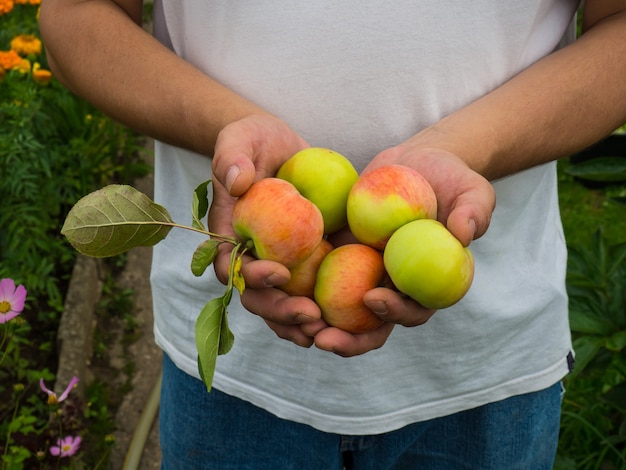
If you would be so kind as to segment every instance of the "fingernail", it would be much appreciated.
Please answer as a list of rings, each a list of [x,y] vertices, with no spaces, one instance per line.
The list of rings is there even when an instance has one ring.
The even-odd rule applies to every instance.
[[[375,314],[380,315],[386,315],[388,312],[386,303],[383,301],[370,301],[369,303],[368,301],[368,306]]]
[[[264,284],[268,287],[272,287],[285,283],[288,279],[284,276],[280,274],[276,273],[272,273],[264,278]]]
[[[471,239],[473,240],[476,233],[476,227],[477,229],[476,222],[474,219],[469,219],[468,226],[469,224],[471,235]]]
[[[319,317],[317,317],[311,316],[301,312],[296,317],[296,322],[299,324],[303,323],[307,323],[319,320]]]
[[[230,193],[232,187],[240,173],[240,171],[239,167],[235,166],[231,166],[228,170],[226,174],[225,183],[227,189]]]

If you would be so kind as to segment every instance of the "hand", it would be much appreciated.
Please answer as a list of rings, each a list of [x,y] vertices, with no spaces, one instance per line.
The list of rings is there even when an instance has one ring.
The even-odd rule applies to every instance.
[[[274,176],[281,164],[298,151],[306,147],[306,142],[281,121],[271,115],[254,115],[235,122],[224,128],[218,136],[213,159],[213,201],[207,218],[210,231],[224,235],[234,236],[232,225],[232,211],[236,197],[241,195],[258,179]],[[265,260],[256,260],[245,255],[241,271],[247,284],[241,299],[244,307],[251,312],[261,316],[278,336],[305,347],[313,345],[313,338],[303,333],[299,327],[302,323],[319,321],[321,314],[319,308],[312,300],[302,297],[291,297],[274,287],[287,281],[290,276],[288,269],[279,263]],[[222,244],[214,263],[215,272],[220,282],[227,283],[231,245]]]
[[[429,181],[435,192],[438,204],[438,219],[466,246],[486,232],[495,206],[495,192],[490,182],[474,171],[460,158],[449,152],[437,149],[422,149],[407,143],[387,150],[378,155],[364,171],[388,164],[399,164],[412,167],[419,172]],[[366,293],[364,303],[384,320],[408,326],[414,326],[422,324],[436,312],[424,308],[419,304],[392,290],[378,287]]]
[[[487,229],[495,204],[495,193],[490,183],[484,178],[470,169],[460,158],[444,150],[421,149],[407,143],[381,152],[363,172],[388,164],[399,164],[412,167],[421,173],[429,182],[437,195],[438,205],[438,218],[466,247],[474,239],[482,235]],[[343,356],[351,356],[363,353],[383,346],[396,323],[410,328],[425,323],[436,311],[431,309],[427,309],[405,296],[391,289],[381,287],[368,291],[364,297],[365,304],[385,322],[374,331],[356,335],[325,325],[323,321],[311,323],[302,326],[302,330],[315,337],[315,346]],[[350,242],[349,234],[342,233],[338,238],[344,242]]]

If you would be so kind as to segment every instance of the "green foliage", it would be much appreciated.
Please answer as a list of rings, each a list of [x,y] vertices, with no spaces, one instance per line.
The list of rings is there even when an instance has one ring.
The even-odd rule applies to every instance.
[[[109,461],[112,446],[115,442],[113,435],[115,428],[114,418],[110,412],[108,385],[97,379],[87,387],[86,394],[88,399],[84,412],[84,420],[88,432],[84,435],[82,448],[84,448],[81,458],[85,468],[93,469],[102,468],[110,468]]]
[[[59,276],[69,272],[75,257],[74,252],[59,235],[63,215],[81,196],[117,177],[128,180],[140,166],[133,166],[139,149],[137,140],[125,129],[98,114],[53,81],[50,87],[43,88],[30,84],[30,88],[21,94],[29,94],[19,105],[0,93],[0,126],[7,131],[0,134],[0,173],[4,176],[0,181],[0,224],[4,229],[0,234],[0,276],[13,278],[28,285],[30,294],[49,299],[51,305],[58,308],[63,300]]]
[[[603,156],[585,161],[572,166],[568,169],[568,173],[580,179],[596,182],[604,182],[608,183],[621,182],[626,182],[626,157]]]
[[[594,235],[591,244],[587,246],[571,246],[569,250],[569,258],[567,282],[570,305],[570,324],[575,337],[577,356],[578,372],[582,371],[588,363],[595,359],[602,348],[619,354],[626,345],[626,243],[609,245],[600,228]]]
[[[590,244],[570,246],[569,253],[567,284],[570,301],[570,319],[576,356],[576,371],[566,379],[567,391],[564,402],[559,453],[561,457],[557,468],[593,469],[598,468],[626,468],[626,354],[626,248],[626,243],[610,244],[600,228],[593,236]]]
[[[588,188],[579,183],[568,171],[572,164],[567,158],[558,162],[559,172],[559,196],[561,213],[565,235],[569,246],[587,245],[591,243],[591,238],[599,226],[603,227],[604,235],[613,242],[626,242],[626,207],[619,201],[626,197],[626,185],[614,185],[602,188]]]
[[[58,311],[61,307],[65,281],[75,258],[75,253],[59,235],[62,220],[67,210],[83,195],[113,180],[128,181],[148,169],[140,160],[141,143],[133,133],[101,114],[84,101],[76,97],[54,79],[47,85],[36,83],[30,74],[10,69],[0,84],[0,144],[0,227],[0,277],[12,277],[16,282],[26,284],[32,297],[45,298],[52,309]],[[32,34],[39,37],[35,16],[36,7],[29,5],[17,5],[9,15],[0,15],[0,50],[8,50],[11,39],[19,34]],[[45,54],[28,55],[30,62],[46,66]]]

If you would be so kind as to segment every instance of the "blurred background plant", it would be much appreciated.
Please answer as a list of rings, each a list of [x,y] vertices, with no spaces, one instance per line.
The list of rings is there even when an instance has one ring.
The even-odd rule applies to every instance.
[[[40,468],[59,468],[57,459],[64,463],[77,451],[76,439],[57,442],[49,431],[50,413],[38,384],[40,378],[53,384],[57,365],[56,336],[66,291],[77,254],[59,233],[68,209],[82,196],[109,183],[128,183],[150,171],[144,160],[144,139],[110,119],[70,92],[57,81],[49,70],[37,22],[40,0],[0,0],[0,161],[0,279],[9,278],[28,287],[28,303],[22,315],[10,321],[10,340],[3,342],[0,354],[5,358],[0,365],[0,445],[4,446],[1,469]],[[96,383],[87,387],[86,405],[71,399],[65,401],[62,416],[66,426],[83,434],[82,449],[72,461],[93,469],[98,461],[110,446],[104,437],[112,429],[112,421],[106,410],[106,392]],[[89,439],[89,426],[97,426],[98,439]],[[58,455],[52,460],[49,448],[58,447]]]
[[[567,281],[570,298],[570,318],[576,354],[576,370],[566,381],[569,392],[565,395],[561,439],[562,446],[573,449],[580,457],[571,468],[608,469],[626,469],[626,339],[626,242],[610,244],[600,227],[594,234],[589,245],[581,245],[571,248]]]
[[[555,470],[589,469],[614,470],[626,470],[626,204],[626,181],[621,173],[626,157],[626,141],[623,134],[624,126],[608,138],[581,153],[559,162],[559,192],[562,216],[568,248],[567,288],[570,299],[570,320],[576,356],[576,370],[565,379],[566,393],[564,397],[559,450]],[[581,168],[582,162],[589,162],[588,166]]]

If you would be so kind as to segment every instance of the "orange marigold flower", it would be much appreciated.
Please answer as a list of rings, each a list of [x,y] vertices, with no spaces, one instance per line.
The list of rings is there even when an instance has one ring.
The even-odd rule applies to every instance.
[[[41,4],[41,0],[28,0],[28,3],[32,5],[39,5]]]
[[[52,79],[52,75],[51,71],[44,69],[36,69],[38,70],[33,70],[32,75],[34,81],[39,84],[44,85],[48,84],[51,80]]]
[[[6,14],[10,12],[13,9],[14,5],[14,1],[12,0],[0,0],[0,15]]]
[[[17,67],[22,63],[22,59],[16,51],[11,50],[9,51],[0,51],[0,68],[5,70],[9,70]]]
[[[33,35],[18,35],[13,38],[11,42],[11,49],[22,55],[37,54],[41,53],[42,45],[41,41],[37,37]]]

